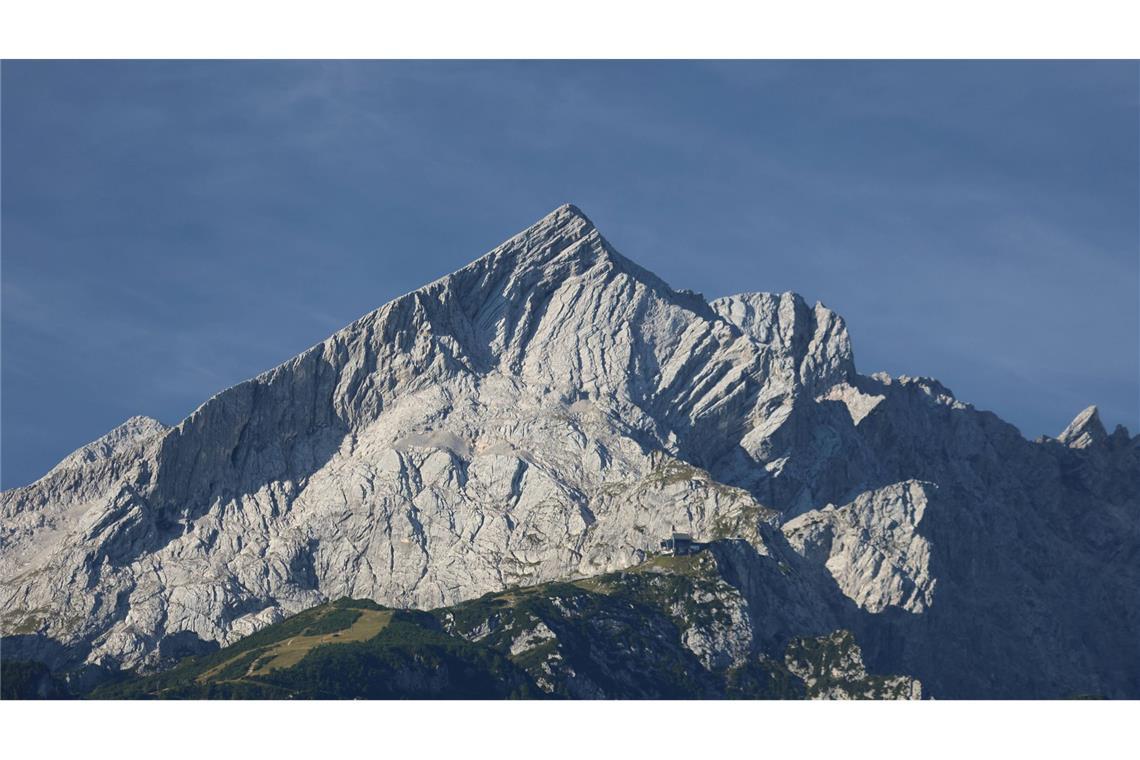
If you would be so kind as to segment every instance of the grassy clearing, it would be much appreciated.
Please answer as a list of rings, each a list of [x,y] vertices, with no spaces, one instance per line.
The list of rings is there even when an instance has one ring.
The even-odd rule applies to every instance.
[[[274,670],[292,667],[301,661],[311,650],[319,645],[366,641],[378,635],[391,621],[392,611],[362,609],[354,611],[360,613],[348,628],[312,635],[297,635],[278,643],[250,652],[244,652],[238,656],[222,662],[198,676],[197,683],[204,684],[221,675],[238,660],[244,657],[253,660],[241,677],[253,677],[266,675]],[[335,608],[328,608],[310,627],[319,626],[322,619],[336,612]]]
[[[624,572],[631,573],[661,572],[691,576],[696,575],[703,575],[707,571],[715,567],[715,562],[705,551],[697,554],[678,556],[660,554],[652,556],[642,563],[629,568]]]
[[[571,581],[572,585],[584,590],[588,592],[609,595],[614,592],[613,587],[603,579],[598,577],[589,577]]]
[[[370,640],[391,622],[392,611],[361,611],[360,616],[352,626],[346,630],[314,636],[300,636],[291,638],[280,644],[267,650],[249,672],[251,676],[265,675],[278,668],[287,668],[297,664],[313,648],[320,645]]]

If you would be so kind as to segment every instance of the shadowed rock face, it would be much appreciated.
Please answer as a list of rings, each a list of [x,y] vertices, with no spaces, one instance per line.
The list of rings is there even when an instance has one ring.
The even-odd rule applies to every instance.
[[[35,484],[3,493],[0,570],[4,633],[67,646],[66,658],[121,666],[160,665],[163,640],[227,643],[328,599],[351,596],[394,606],[437,607],[505,588],[621,569],[640,561],[674,525],[700,540],[741,537],[767,568],[775,556],[791,576],[739,569],[753,607],[823,634],[843,626],[856,632],[869,665],[917,676],[933,696],[1063,696],[1074,693],[1140,696],[1140,555],[1140,441],[1121,429],[1107,436],[1092,408],[1057,439],[1031,443],[993,414],[973,410],[932,379],[857,375],[847,329],[839,316],[794,294],[745,294],[712,301],[674,289],[613,250],[579,210],[566,205],[463,269],[389,303],[281,366],[215,396],[173,429],[139,417],[75,453]],[[773,624],[749,646],[781,654],[794,628]]]

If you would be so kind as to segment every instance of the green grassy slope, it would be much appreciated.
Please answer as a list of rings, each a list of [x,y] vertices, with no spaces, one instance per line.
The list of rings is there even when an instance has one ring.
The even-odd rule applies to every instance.
[[[306,611],[210,655],[188,658],[171,670],[103,687],[90,694],[96,698],[295,698],[324,699],[449,698],[478,699],[536,696],[533,685],[523,672],[500,653],[444,633],[431,615],[415,611],[385,610],[371,601],[344,599]],[[349,634],[362,615],[384,612],[384,624],[365,640],[347,635],[338,640],[330,634]],[[290,641],[321,638],[299,654],[289,649]]]

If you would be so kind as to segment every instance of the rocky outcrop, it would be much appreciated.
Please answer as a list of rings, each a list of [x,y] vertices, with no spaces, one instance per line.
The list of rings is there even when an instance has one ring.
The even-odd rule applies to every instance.
[[[1102,442],[1109,437],[1099,418],[1099,414],[1096,405],[1088,407],[1076,416],[1072,422],[1059,435],[1057,440],[1071,448],[1084,449]]]
[[[805,683],[807,698],[837,700],[876,699],[894,699],[915,700],[923,698],[921,682],[906,676],[870,676],[864,664],[861,651],[850,632],[841,630],[824,637],[797,639],[791,642],[785,655],[785,667]]]
[[[741,563],[761,567],[779,561],[718,542],[698,554],[685,557],[655,557],[625,571],[575,581],[524,588],[433,611],[448,632],[508,654],[513,662],[533,677],[539,691],[552,696],[578,698],[716,698],[921,699],[921,684],[911,677],[869,675],[852,633],[828,628],[830,621],[818,618],[807,627],[828,632],[821,635],[794,636],[786,629],[776,655],[769,654],[753,635],[781,610],[749,595],[741,585]],[[779,571],[771,584],[777,587],[795,584],[789,576]]]
[[[809,512],[785,523],[782,529],[796,550],[811,561],[824,565],[846,597],[868,612],[880,613],[892,605],[913,614],[922,614],[933,602],[936,580],[930,569],[931,546],[929,541],[919,530],[928,502],[928,490],[934,487],[914,480],[861,494],[851,503],[839,507],[831,506]]]
[[[1140,633],[1140,443],[1122,429],[1108,436],[1091,410],[1057,439],[1031,443],[994,415],[977,411],[932,379],[858,375],[843,319],[792,294],[746,294],[712,301],[673,288],[616,252],[579,210],[566,205],[465,268],[387,304],[279,367],[218,394],[173,428],[139,418],[79,451],[32,485],[3,493],[0,533],[0,599],[7,651],[112,666],[162,666],[164,642],[180,651],[224,645],[327,599],[349,596],[401,607],[435,608],[511,587],[617,571],[641,562],[674,526],[699,540],[731,539],[720,552],[750,608],[774,611],[751,619],[749,649],[780,657],[791,636],[854,630],[876,670],[916,675],[934,696],[1060,696],[1075,693],[1140,695],[1140,656],[1132,644]],[[711,628],[690,641],[695,657],[734,659],[723,630]]]

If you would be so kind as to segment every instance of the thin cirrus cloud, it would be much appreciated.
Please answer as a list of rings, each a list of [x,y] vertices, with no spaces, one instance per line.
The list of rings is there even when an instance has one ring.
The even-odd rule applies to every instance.
[[[36,479],[67,453],[135,413],[175,423],[212,394],[289,358],[387,300],[455,269],[565,201],[581,206],[620,250],[675,285],[717,296],[743,290],[796,291],[839,310],[849,322],[860,370],[937,376],[963,399],[1013,421],[1027,435],[1058,432],[1085,404],[1098,403],[1107,424],[1140,422],[1140,268],[1137,261],[1137,66],[1107,62],[6,62],[3,68],[3,487]]]

